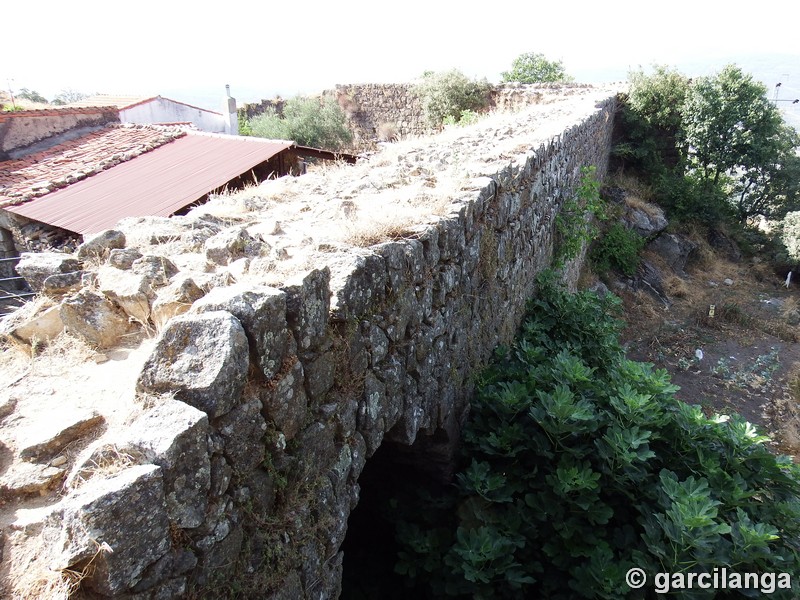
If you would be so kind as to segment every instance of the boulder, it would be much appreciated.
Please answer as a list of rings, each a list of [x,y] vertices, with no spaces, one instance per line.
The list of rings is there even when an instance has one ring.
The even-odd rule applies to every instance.
[[[60,308],[56,306],[50,306],[20,320],[16,320],[12,323],[8,321],[8,327],[3,327],[5,333],[14,339],[33,347],[38,342],[48,343],[64,331],[64,324],[60,315]]]
[[[629,207],[623,216],[622,219],[626,226],[644,238],[652,238],[662,232],[668,226],[668,221],[662,209],[654,205],[648,204],[646,208],[634,207]]]
[[[146,255],[133,261],[131,265],[131,270],[136,274],[145,277],[149,284],[154,288],[163,286],[168,284],[171,277],[177,274],[179,270],[174,263],[164,256],[150,255]]]
[[[269,249],[268,245],[250,236],[246,228],[240,227],[225,230],[207,239],[204,244],[206,256],[209,260],[219,265],[226,265],[240,258],[247,256],[253,257],[261,254],[262,249]]]
[[[239,321],[226,311],[215,311],[202,314],[186,314],[171,319],[161,334],[152,353],[145,363],[137,381],[137,390],[142,393],[159,394],[173,394],[179,399],[205,412],[212,418],[222,415],[238,404],[245,384],[248,367],[248,342],[243,328]]]
[[[0,505],[18,499],[33,495],[44,495],[60,486],[66,474],[64,469],[49,465],[19,461],[13,463],[0,477]]]
[[[25,437],[25,445],[19,449],[20,458],[31,461],[38,461],[51,458],[66,446],[92,433],[105,422],[103,416],[93,410],[76,412],[71,410],[60,413],[53,418],[41,421],[34,430]]]
[[[126,242],[126,238],[123,232],[115,230],[107,230],[90,237],[78,246],[76,253],[78,259],[83,260],[102,257],[114,249],[120,249],[125,247]]]
[[[717,251],[725,256],[729,261],[739,263],[742,259],[742,254],[736,242],[721,230],[713,227],[708,230],[707,239],[710,245]]]
[[[60,306],[60,316],[67,332],[83,339],[88,343],[101,348],[109,348],[119,343],[120,338],[130,330],[130,324],[126,314],[103,295],[85,287],[77,293],[66,298]]]
[[[150,306],[151,298],[155,296],[149,279],[146,275],[118,269],[114,267],[106,266],[100,268],[97,274],[97,284],[101,292],[120,306],[128,316],[145,325],[149,323],[151,310]]]
[[[256,469],[263,461],[263,454],[259,452],[254,452],[253,449],[262,445],[267,426],[261,413],[262,405],[258,398],[251,398],[250,400],[237,406],[221,417],[215,425],[216,431],[221,435],[224,442],[224,455],[236,468],[239,473],[246,473]]]
[[[66,273],[59,273],[48,276],[43,283],[43,293],[50,296],[58,296],[77,291],[82,287],[82,283],[84,271],[74,271]]]
[[[296,436],[306,419],[308,400],[305,392],[303,367],[300,361],[296,361],[290,370],[272,380],[261,397],[263,408],[262,415],[271,422],[284,434],[286,440],[290,440]]]
[[[119,269],[126,270],[132,268],[133,262],[142,257],[142,253],[137,250],[132,248],[122,248],[120,249],[112,249],[109,254],[108,261],[109,264]]]
[[[260,366],[265,378],[270,379],[279,371],[285,359],[296,351],[294,341],[287,328],[286,313],[286,295],[283,291],[266,286],[256,286],[244,284],[236,284],[231,286],[213,289],[206,295],[195,302],[191,309],[191,313],[202,313],[224,310],[235,316],[242,325],[247,336],[254,361]]]
[[[327,330],[331,296],[329,288],[330,274],[330,268],[326,267],[320,270],[316,269],[308,273],[290,278],[282,289],[286,292],[287,316],[288,324],[294,335],[300,352],[316,351],[325,339],[325,335]]]
[[[152,302],[151,315],[152,320],[159,331],[172,318],[188,311],[196,300],[202,298],[205,293],[195,282],[192,278],[182,276],[156,292],[156,299]]]
[[[164,397],[152,408],[134,420],[124,433],[125,439],[118,444],[120,451],[143,456],[145,460],[161,467],[164,484],[165,501],[169,518],[181,528],[196,528],[203,522],[211,480],[211,467],[207,437],[209,433],[208,417],[205,413],[185,403]]]
[[[39,292],[43,290],[45,280],[52,275],[80,271],[80,262],[70,254],[54,252],[42,252],[40,253],[23,253],[16,267],[17,272],[25,279],[33,291]]]
[[[138,465],[125,469],[114,477],[93,479],[82,487],[79,492],[65,500],[62,508],[48,517],[43,534],[46,539],[54,539],[53,547],[58,553],[50,568],[57,569],[71,568],[79,571],[91,561],[92,566],[81,586],[106,596],[115,596],[123,593],[136,585],[147,567],[170,551],[170,526],[166,510],[161,469],[154,465]]]
[[[647,245],[647,249],[662,257],[675,273],[682,277],[688,277],[684,270],[691,256],[697,248],[696,244],[684,236],[679,234],[662,233]]]

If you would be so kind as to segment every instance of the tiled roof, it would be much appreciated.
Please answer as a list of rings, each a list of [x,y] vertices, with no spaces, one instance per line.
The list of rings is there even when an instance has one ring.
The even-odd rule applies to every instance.
[[[0,162],[0,207],[18,204],[66,186],[117,165],[185,135],[185,131],[160,127],[133,125],[114,125],[20,159]]]
[[[157,96],[124,95],[98,94],[67,104],[71,107],[89,107],[112,106],[122,109],[151,100],[155,99]]]

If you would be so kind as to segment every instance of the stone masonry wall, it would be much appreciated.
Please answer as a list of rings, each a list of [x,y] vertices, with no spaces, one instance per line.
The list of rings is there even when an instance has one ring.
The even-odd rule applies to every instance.
[[[349,126],[354,135],[354,145],[358,148],[371,148],[376,141],[390,141],[389,137],[396,138],[428,134],[432,131],[426,122],[422,103],[413,90],[414,83],[396,84],[356,84],[338,85],[332,90],[327,90],[321,94],[335,99],[347,117]],[[588,85],[555,83],[533,84],[506,83],[494,87],[490,94],[489,105],[492,110],[515,111],[531,104],[545,103],[554,98],[560,98],[567,94],[585,89]],[[250,119],[272,108],[280,114],[285,104],[283,99],[263,100],[259,103],[244,104],[239,110],[240,118]]]
[[[119,111],[113,107],[101,107],[97,108],[58,108],[29,110],[5,113],[0,113],[0,160],[20,157],[37,143],[45,139],[68,135],[72,131],[87,131],[114,122],[119,122]]]
[[[562,203],[574,194],[582,166],[595,165],[601,175],[607,170],[615,102],[610,96],[574,126],[539,147],[520,141],[520,153],[454,200],[453,209],[434,224],[418,229],[412,238],[382,243],[346,254],[346,266],[321,265],[276,287],[238,283],[199,285],[210,277],[128,247],[124,235],[109,233],[79,247],[77,258],[93,257],[95,270],[78,272],[78,284],[62,302],[61,315],[68,330],[91,329],[92,319],[73,317],[79,305],[101,307],[122,330],[130,320],[155,323],[162,331],[135,384],[143,409],[110,446],[90,446],[81,459],[86,464],[103,464],[109,455],[126,457],[133,464],[105,475],[77,465],[72,471],[87,479],[42,521],[27,528],[47,541],[51,569],[92,567],[81,585],[102,597],[137,599],[234,596],[285,599],[338,597],[348,516],[359,500],[358,478],[367,460],[386,439],[407,446],[436,438],[451,446],[466,416],[474,372],[487,362],[496,346],[511,341],[535,287],[535,276],[552,263],[556,215]],[[164,237],[196,240],[209,262],[233,265],[255,242],[240,231],[206,218],[169,231]],[[78,264],[50,266],[51,276],[36,270],[33,259],[25,272],[33,288],[45,289],[52,277],[70,278]],[[570,263],[564,278],[574,286],[582,258]]]

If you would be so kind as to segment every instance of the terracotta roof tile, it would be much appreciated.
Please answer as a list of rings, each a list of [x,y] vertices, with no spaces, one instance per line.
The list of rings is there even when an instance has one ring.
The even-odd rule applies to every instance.
[[[18,204],[66,186],[133,158],[185,135],[185,131],[160,127],[133,125],[114,125],[71,141],[60,144],[41,152],[19,159],[0,162],[0,207]]]

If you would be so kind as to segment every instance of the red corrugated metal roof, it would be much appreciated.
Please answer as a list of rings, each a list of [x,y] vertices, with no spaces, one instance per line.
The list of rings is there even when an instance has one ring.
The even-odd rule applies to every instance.
[[[256,138],[201,134],[190,134],[86,179],[21,205],[4,207],[8,211],[80,234],[92,233],[111,228],[122,218],[133,216],[169,216],[294,144],[289,141],[264,140]]]

